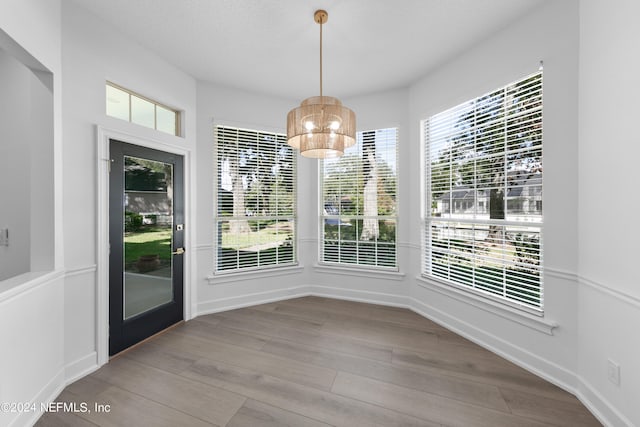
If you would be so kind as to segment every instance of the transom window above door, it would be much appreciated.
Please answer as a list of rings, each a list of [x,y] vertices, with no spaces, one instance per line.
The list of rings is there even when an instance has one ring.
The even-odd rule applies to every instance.
[[[110,82],[106,82],[106,113],[108,116],[120,119],[176,136],[180,136],[181,129],[181,125],[180,121],[181,117],[180,112],[150,99],[114,84]]]

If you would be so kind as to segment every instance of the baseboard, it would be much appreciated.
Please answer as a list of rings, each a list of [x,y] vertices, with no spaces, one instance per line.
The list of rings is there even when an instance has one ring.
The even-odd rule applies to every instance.
[[[409,308],[424,317],[429,319],[523,368],[570,393],[578,398],[593,415],[605,426],[633,426],[630,420],[618,411],[596,390],[582,378],[576,374],[550,361],[535,355],[496,336],[479,329],[472,325],[454,318],[443,312],[417,299],[411,298]]]
[[[317,285],[308,286],[310,295],[338,299],[367,303],[406,308],[409,307],[408,303],[409,301],[407,297],[401,295],[357,290],[333,287]]]
[[[41,417],[42,413],[40,406],[41,403],[48,403],[55,400],[56,397],[61,393],[65,386],[64,379],[65,369],[60,369],[54,376],[36,395],[31,401],[32,403],[36,405],[35,411],[22,411],[9,423],[9,427],[33,426],[38,420]]]
[[[431,320],[465,338],[531,372],[570,393],[576,396],[578,379],[576,374],[544,358],[534,355],[530,352],[476,327],[468,323],[458,320],[436,308],[412,297],[409,308],[422,316]]]
[[[611,405],[601,394],[582,378],[579,378],[579,386],[576,396],[589,410],[604,426],[622,426],[633,427],[633,423]]]
[[[78,359],[77,360],[66,365],[65,370],[65,385],[68,385],[85,376],[93,372],[99,368],[97,361],[97,354],[95,351]]]
[[[304,285],[300,286],[283,288],[262,292],[237,296],[229,297],[206,301],[197,305],[197,312],[193,318],[203,315],[236,309],[283,300],[306,296],[310,295],[309,290],[309,286]]]
[[[307,296],[315,296],[338,299],[367,303],[384,305],[407,308],[408,306],[408,301],[407,297],[391,294],[356,290],[325,286],[313,285],[304,285],[302,286],[283,288],[270,291],[238,296],[217,299],[198,304],[197,316],[220,312],[262,304]]]

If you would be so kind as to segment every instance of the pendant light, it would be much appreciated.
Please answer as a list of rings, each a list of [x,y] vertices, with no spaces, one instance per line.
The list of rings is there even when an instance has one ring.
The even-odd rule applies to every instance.
[[[328,16],[327,12],[323,10],[317,10],[314,14],[314,21],[320,25],[320,95],[308,98],[302,101],[300,106],[291,110],[287,117],[287,137],[289,145],[299,150],[303,156],[313,158],[333,158],[343,156],[345,148],[355,145],[355,113],[347,107],[343,106],[340,100],[334,97],[323,96],[322,75],[322,25],[327,22]]]

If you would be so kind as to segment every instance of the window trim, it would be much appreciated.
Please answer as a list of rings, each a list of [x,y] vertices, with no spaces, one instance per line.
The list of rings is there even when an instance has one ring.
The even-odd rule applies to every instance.
[[[405,277],[405,273],[400,272],[398,267],[379,267],[369,268],[369,266],[363,266],[356,264],[323,263],[319,262],[312,267],[317,273],[326,274],[333,274],[358,277],[366,277],[374,279],[385,280],[403,281]]]
[[[468,302],[476,307],[479,304],[468,301],[477,301],[487,307],[494,307],[487,311],[495,312],[496,308],[511,312],[515,310],[517,315],[526,317],[530,316],[544,317],[544,254],[543,247],[544,225],[543,210],[540,221],[513,221],[496,219],[492,220],[455,218],[450,219],[450,223],[491,224],[503,226],[534,226],[539,229],[540,242],[539,247],[539,275],[540,297],[539,308],[513,299],[500,296],[476,287],[475,282],[471,285],[466,285],[447,278],[430,275],[426,268],[430,251],[427,236],[431,221],[443,220],[432,216],[431,209],[432,202],[431,179],[431,168],[427,154],[427,142],[426,125],[434,116],[465,104],[482,98],[500,90],[504,90],[508,87],[536,76],[540,75],[540,93],[542,101],[542,106],[540,110],[543,114],[541,131],[542,139],[540,146],[541,160],[544,166],[544,86],[543,71],[539,70],[501,86],[481,95],[477,96],[435,113],[420,121],[421,170],[422,174],[421,184],[422,188],[421,201],[422,210],[421,227],[422,233],[421,237],[422,243],[421,272],[417,279],[419,285],[436,291],[462,301]],[[553,323],[542,322],[549,328],[549,335],[557,325]],[[505,191],[503,198],[506,213],[509,200]],[[544,201],[544,185],[541,177],[542,201]]]
[[[398,252],[399,243],[398,238],[399,233],[400,215],[398,214],[400,197],[399,174],[397,167],[399,163],[399,152],[400,130],[399,126],[391,126],[358,131],[357,134],[380,131],[391,129],[395,129],[395,143],[396,177],[395,200],[396,210],[394,216],[386,215],[375,215],[379,220],[390,219],[395,220],[395,225],[396,229],[395,234],[394,249],[395,257],[395,266],[374,265],[354,263],[345,263],[337,261],[326,261],[324,258],[324,230],[323,226],[326,219],[345,217],[351,217],[357,219],[364,219],[366,215],[324,215],[324,198],[323,191],[324,179],[323,175],[324,171],[324,162],[319,162],[318,171],[318,261],[314,268],[318,271],[324,273],[332,269],[341,274],[362,276],[368,273],[374,272],[387,275],[391,278],[404,277],[404,273],[399,273]],[[360,270],[363,274],[357,274]]]
[[[243,279],[236,279],[232,277],[249,277],[253,275],[257,277],[262,273],[266,276],[276,276],[296,273],[299,268],[303,268],[300,264],[298,253],[299,244],[298,239],[298,157],[295,151],[292,152],[293,167],[292,174],[293,188],[291,192],[294,198],[292,215],[284,216],[261,216],[245,217],[249,220],[293,220],[294,226],[292,239],[293,245],[293,261],[266,265],[218,270],[218,251],[219,247],[218,222],[231,220],[236,217],[219,217],[218,212],[218,179],[219,169],[218,165],[219,143],[218,128],[232,129],[239,131],[267,134],[278,136],[286,136],[285,134],[274,130],[262,130],[252,129],[239,125],[213,122],[214,145],[213,150],[213,201],[214,205],[213,220],[213,256],[214,264],[212,273],[207,278],[210,284],[214,284],[222,282],[230,282]]]
[[[219,285],[233,282],[257,279],[261,279],[267,277],[275,277],[298,274],[304,272],[304,266],[298,263],[294,264],[283,264],[270,266],[259,269],[241,270],[231,270],[214,272],[214,273],[207,276],[207,280],[210,285]]]
[[[547,319],[543,312],[522,310],[522,307],[513,307],[512,305],[504,304],[504,300],[499,301],[495,298],[488,297],[474,292],[469,292],[460,285],[453,286],[448,282],[429,276],[420,275],[415,278],[418,286],[475,307],[479,309],[533,329],[548,335],[554,335],[553,331],[560,326],[556,321]]]

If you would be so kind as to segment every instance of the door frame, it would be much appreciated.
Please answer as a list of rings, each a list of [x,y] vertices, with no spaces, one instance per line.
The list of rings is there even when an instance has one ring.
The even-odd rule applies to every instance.
[[[191,150],[152,138],[140,137],[100,126],[96,126],[97,156],[97,218],[96,231],[97,235],[96,308],[96,343],[97,363],[98,367],[107,363],[109,359],[109,202],[110,140],[116,140],[130,144],[183,156],[184,162],[184,207],[185,223],[184,246],[186,250],[184,255],[183,300],[183,308],[184,320],[189,320],[194,317],[197,300],[196,287],[191,285],[195,264],[195,256],[192,252],[195,233],[195,219],[191,201],[192,177],[193,172]],[[177,142],[184,144],[184,139],[168,136],[169,140],[175,138]]]

